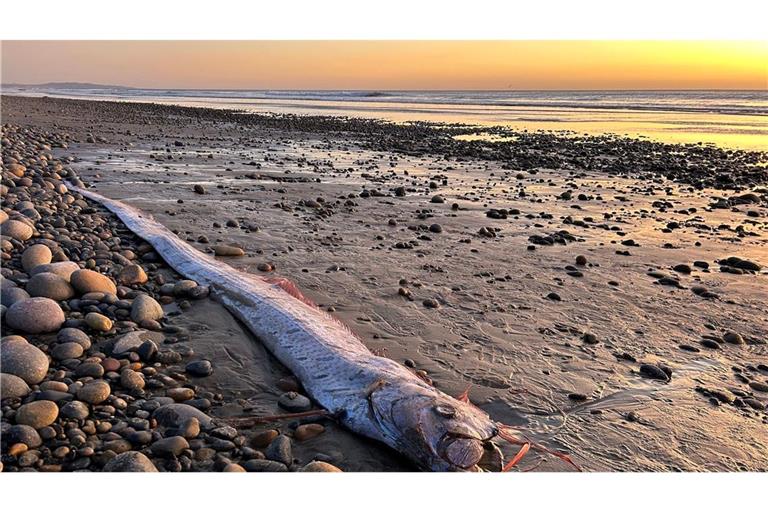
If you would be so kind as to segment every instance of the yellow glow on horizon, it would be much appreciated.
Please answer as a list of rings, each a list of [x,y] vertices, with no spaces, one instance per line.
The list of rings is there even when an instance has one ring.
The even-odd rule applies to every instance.
[[[2,83],[85,82],[154,88],[332,89],[768,89],[768,41],[749,41],[3,41],[2,46]]]

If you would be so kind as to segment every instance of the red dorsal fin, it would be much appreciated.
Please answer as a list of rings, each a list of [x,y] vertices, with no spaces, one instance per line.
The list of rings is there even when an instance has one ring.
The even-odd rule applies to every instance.
[[[304,296],[295,284],[291,281],[285,278],[274,277],[276,278],[264,278],[268,283],[276,285],[295,298],[312,307],[318,307],[311,300]]]
[[[266,282],[277,286],[296,299],[311,307],[319,309],[319,307],[312,301],[303,295],[296,285],[288,279],[279,277],[271,277],[269,278],[263,278]],[[352,336],[357,337],[351,330],[351,329],[340,320],[329,313],[324,312],[329,319],[347,331]],[[382,358],[385,354],[381,354]]]

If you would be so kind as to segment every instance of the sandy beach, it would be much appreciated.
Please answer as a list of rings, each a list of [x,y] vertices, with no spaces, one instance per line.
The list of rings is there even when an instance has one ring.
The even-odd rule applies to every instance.
[[[215,246],[240,247],[244,255],[220,258],[237,269],[291,279],[307,297],[345,323],[369,348],[415,370],[454,397],[469,388],[469,398],[493,417],[554,450],[566,452],[586,471],[764,471],[768,466],[768,184],[768,153],[695,145],[675,145],[605,136],[568,136],[494,128],[477,129],[460,125],[394,124],[365,119],[253,114],[179,106],[3,96],[3,210],[10,220],[36,205],[35,230],[48,232],[72,226],[47,226],[47,208],[25,190],[33,185],[12,171],[7,147],[22,148],[24,128],[51,142],[49,151],[65,170],[102,195],[139,207],[199,249],[213,254]],[[264,470],[272,460],[293,471],[320,460],[344,471],[413,471],[414,467],[393,451],[346,431],[329,419],[292,420],[203,434],[182,449],[190,464],[148,447],[158,439],[112,429],[120,420],[135,425],[148,411],[129,402],[152,398],[124,392],[127,409],[99,412],[112,426],[83,433],[84,442],[72,450],[62,425],[24,465],[10,451],[7,430],[23,399],[3,400],[3,469],[102,469],[122,450],[146,452],[159,470]],[[182,372],[191,360],[210,360],[214,373],[204,377],[190,375],[178,387],[194,390],[190,400],[208,400],[204,412],[222,425],[236,417],[285,413],[279,402],[292,387],[290,375],[245,328],[210,297],[164,299],[156,279],[146,291],[163,303],[163,314],[151,337],[162,352],[181,345],[195,356],[159,363],[159,373]],[[73,357],[55,358],[45,379],[72,383],[77,367],[103,355],[103,344],[140,326],[119,323],[100,334],[87,327],[63,298],[67,320],[87,331],[94,345]],[[20,257],[40,237],[11,242],[3,231],[3,305],[7,288],[28,288],[30,276]],[[559,459],[532,453],[521,462],[520,470],[568,471]],[[182,280],[159,261],[139,260],[152,278],[161,273],[167,283]],[[24,337],[47,355],[58,346],[48,333]],[[130,359],[125,362],[151,380],[150,362]],[[105,264],[103,272],[115,279],[127,262]],[[92,205],[99,217],[119,231],[114,217]],[[2,336],[23,334],[4,319]],[[272,439],[278,434],[290,448],[279,452]],[[499,444],[507,458],[517,449]],[[81,252],[80,267],[87,265],[87,251]],[[45,392],[38,380],[31,393]],[[92,414],[72,421],[90,422]],[[130,245],[139,254],[140,239]]]

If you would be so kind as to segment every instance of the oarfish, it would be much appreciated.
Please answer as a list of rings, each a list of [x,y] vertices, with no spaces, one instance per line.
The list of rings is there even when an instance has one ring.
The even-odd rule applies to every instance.
[[[192,247],[150,216],[128,205],[93,192],[68,184],[71,189],[101,204],[116,215],[135,234],[149,243],[162,258],[180,274],[210,288],[213,296],[246,325],[277,359],[294,373],[310,396],[351,431],[386,444],[424,469],[436,471],[476,470],[490,440],[498,435],[508,439],[503,426],[492,421],[488,414],[465,400],[454,398],[438,390],[395,361],[374,354],[342,323],[304,299],[290,282],[270,280],[238,270]],[[516,441],[527,451],[531,443]]]

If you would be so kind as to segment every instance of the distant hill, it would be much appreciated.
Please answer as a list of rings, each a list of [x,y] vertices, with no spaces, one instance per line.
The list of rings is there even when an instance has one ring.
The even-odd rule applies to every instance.
[[[2,87],[18,87],[42,89],[60,88],[69,89],[134,89],[131,87],[116,85],[112,85],[77,82],[47,82],[49,83],[33,84],[24,84],[14,83],[2,84]]]

